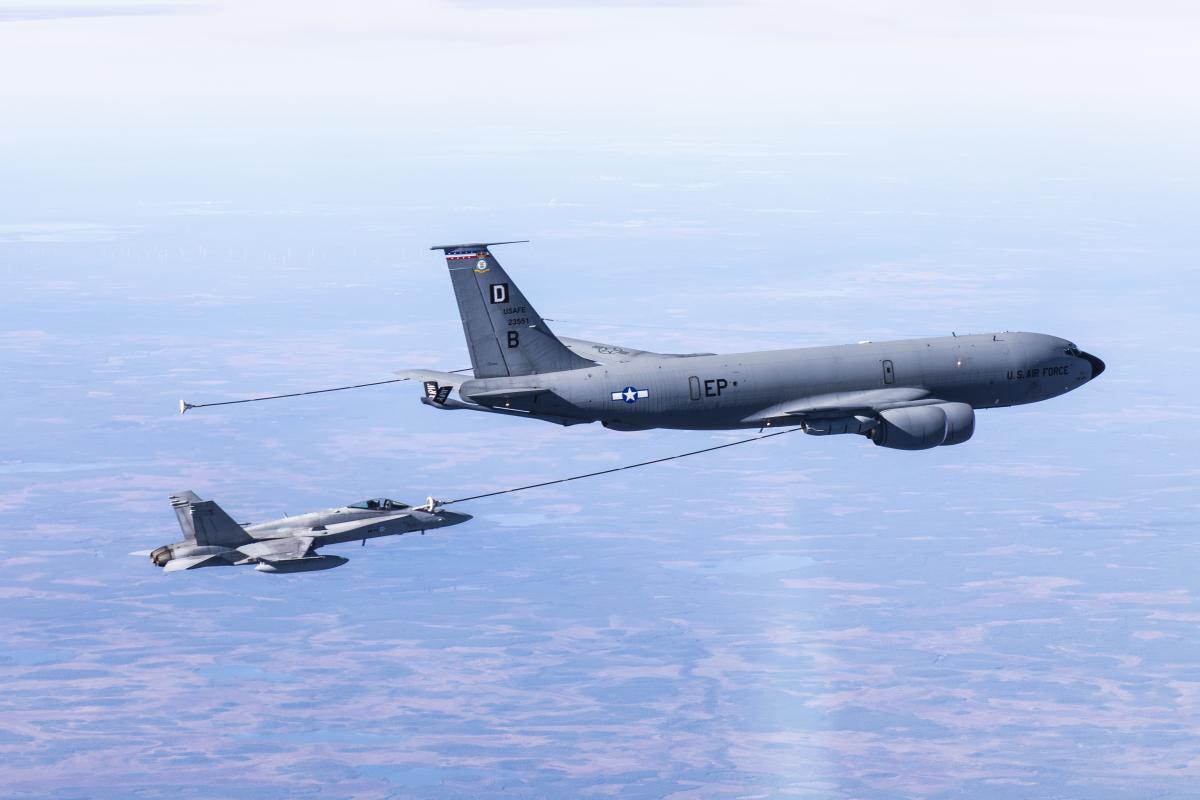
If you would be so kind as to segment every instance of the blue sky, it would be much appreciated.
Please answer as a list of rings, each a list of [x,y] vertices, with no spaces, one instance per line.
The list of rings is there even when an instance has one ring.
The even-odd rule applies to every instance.
[[[1186,4],[946,4],[510,3],[260,4],[3,4],[0,19],[0,379],[0,748],[0,782],[12,796],[619,796],[974,797],[1187,797],[1200,774],[1197,554],[1197,208],[1195,12]],[[479,503],[468,526],[338,551],[352,560],[334,572],[285,577],[218,569],[169,576],[126,554],[178,536],[165,495],[189,487],[250,521],[372,497],[458,496],[695,449],[733,435],[665,431],[635,434],[430,411],[403,385],[177,416],[174,404],[385,379],[397,368],[467,366],[445,265],[427,246],[455,240],[531,238],[496,253],[559,333],[651,349],[716,352],[1016,328],[1066,336],[1109,363],[1101,380],[1054,402],[983,413],[971,443],[922,453],[885,452],[856,437],[784,437],[706,457]]]

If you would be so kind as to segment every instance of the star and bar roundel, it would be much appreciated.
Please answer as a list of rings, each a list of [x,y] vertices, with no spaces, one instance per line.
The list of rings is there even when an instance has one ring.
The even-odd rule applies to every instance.
[[[636,403],[640,399],[648,398],[650,392],[645,389],[641,389],[631,386],[627,386],[623,390],[610,393],[612,401],[622,401],[628,404]]]

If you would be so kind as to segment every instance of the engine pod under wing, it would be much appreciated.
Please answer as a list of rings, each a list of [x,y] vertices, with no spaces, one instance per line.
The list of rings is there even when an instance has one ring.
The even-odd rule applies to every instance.
[[[880,412],[880,423],[869,432],[873,442],[878,446],[902,450],[923,450],[939,446],[959,444],[970,439],[974,430],[974,410],[970,405],[963,403],[941,403],[929,405],[894,408]]]

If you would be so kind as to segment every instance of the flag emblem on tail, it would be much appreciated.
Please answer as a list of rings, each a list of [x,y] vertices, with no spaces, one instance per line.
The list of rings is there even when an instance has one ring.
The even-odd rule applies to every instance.
[[[448,261],[469,260],[480,259],[484,258],[488,255],[487,251],[481,251],[476,248],[455,248],[446,250],[445,255]]]
[[[643,389],[638,389],[635,387],[629,386],[620,391],[611,393],[611,399],[614,401],[622,401],[629,404],[635,403],[637,400],[648,398],[650,391]]]

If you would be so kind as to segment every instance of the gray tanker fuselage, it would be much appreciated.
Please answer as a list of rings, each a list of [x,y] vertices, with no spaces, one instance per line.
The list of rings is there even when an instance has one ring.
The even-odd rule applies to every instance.
[[[406,370],[401,374],[424,381],[423,403],[442,410],[466,409],[527,417],[565,425],[598,422],[617,431],[662,428],[709,430],[798,425],[813,435],[856,433],[868,436],[877,446],[913,450],[966,442],[974,432],[975,410],[1031,403],[1061,395],[1097,377],[1106,368],[1102,361],[1063,338],[1037,333],[1009,332],[729,354],[668,354],[556,336],[484,243],[435,247],[444,251],[472,363],[473,377],[430,370]]]
[[[615,428],[729,429],[801,424],[803,407],[818,398],[837,405],[839,395],[855,395],[875,389],[886,390],[902,405],[921,404],[921,400],[964,403],[978,409],[1009,406],[1040,401],[1068,392],[1091,379],[1097,370],[1094,358],[1078,352],[1068,340],[1037,333],[998,333],[758,352],[665,359],[647,363],[599,364],[593,367],[534,376],[532,380],[546,392],[503,398],[502,406],[516,410],[606,423]],[[488,393],[503,394],[508,387],[529,387],[531,376],[466,380],[458,391],[468,401],[479,395],[487,405]],[[913,389],[912,397],[904,397],[898,389]]]

